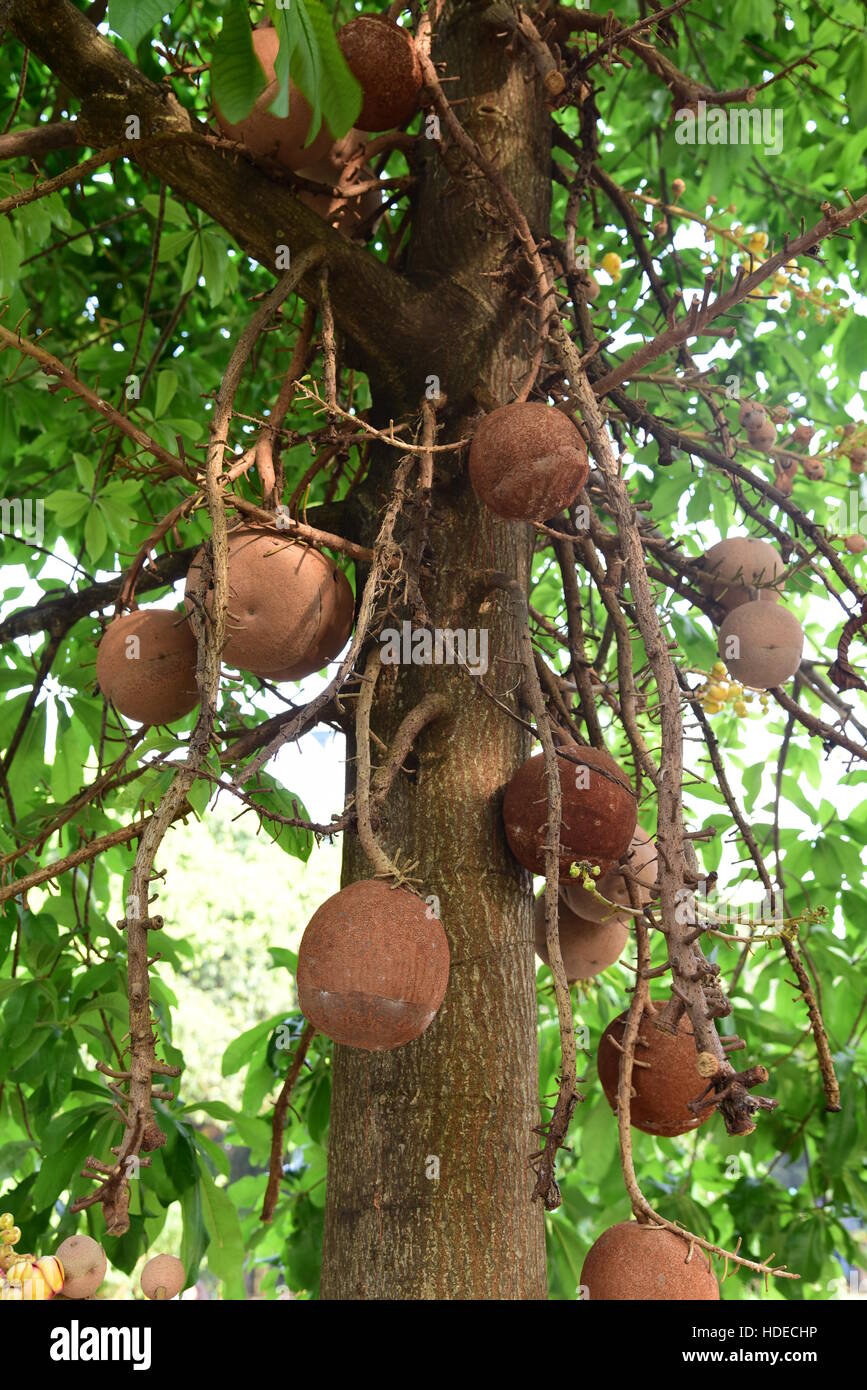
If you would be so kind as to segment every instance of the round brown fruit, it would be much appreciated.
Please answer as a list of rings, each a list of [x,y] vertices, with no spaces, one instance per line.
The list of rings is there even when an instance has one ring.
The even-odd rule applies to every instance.
[[[749,430],[754,429],[765,422],[768,417],[767,412],[763,406],[756,401],[743,401],[739,409],[739,424]]]
[[[824,479],[826,475],[825,465],[824,460],[817,458],[805,458],[802,463],[802,469],[805,477],[812,481],[820,481]]]
[[[776,443],[777,437],[776,427],[770,419],[766,419],[753,427],[752,419],[748,432],[748,442],[751,447],[766,452],[770,451]]]
[[[184,717],[197,705],[199,696],[196,682],[197,644],[186,617],[172,610],[150,608],[135,611],[112,620],[101,640],[96,657],[96,675],[102,693],[123,716],[147,725],[167,724]]]
[[[864,472],[867,467],[867,448],[858,447],[851,450],[849,454],[851,468],[851,472],[860,474]]]
[[[105,1252],[99,1243],[88,1235],[75,1235],[65,1239],[55,1252],[63,1267],[65,1276],[62,1291],[65,1298],[72,1300],[91,1298],[101,1284],[106,1274],[107,1260]]]
[[[327,154],[334,137],[323,123],[311,145],[307,145],[312,116],[311,107],[301,93],[290,82],[289,91],[289,114],[280,118],[267,110],[277,95],[279,85],[274,68],[279,46],[279,35],[274,27],[266,27],[253,30],[253,46],[268,85],[259,97],[249,115],[235,123],[229,122],[215,105],[216,119],[225,135],[240,142],[254,157],[274,159],[288,169],[297,170],[313,164]]]
[[[599,867],[603,873],[627,851],[636,827],[637,808],[632,786],[625,772],[604,749],[574,746],[556,751],[562,797],[562,815],[560,833],[560,876],[568,876],[571,864],[580,860]],[[547,835],[547,796],[544,756],[540,753],[527,759],[509,782],[504,795],[503,814],[508,843],[516,859],[533,873],[545,874],[545,843]]]
[[[631,884],[637,896],[637,906],[642,907],[650,901],[657,874],[657,854],[655,842],[638,824],[626,855],[626,868],[638,881]],[[599,923],[616,919],[615,911],[601,902],[575,879],[570,878],[561,884],[561,894],[571,911],[581,919]],[[615,866],[596,881],[596,892],[609,901],[623,907],[631,907],[630,887],[621,869]],[[628,914],[624,914],[625,920],[629,920]]]
[[[659,1136],[674,1137],[696,1129],[710,1117],[710,1107],[699,1118],[688,1107],[688,1102],[697,1098],[705,1086],[696,1069],[697,1049],[692,1025],[685,1014],[681,1016],[676,1036],[653,1026],[653,1012],[644,1010],[634,1057],[649,1066],[633,1067],[632,1083],[635,1093],[631,1102],[630,1116],[632,1125],[645,1132]],[[622,1042],[627,1016],[625,1012],[611,1022],[602,1034],[597,1055],[597,1069],[605,1095],[612,1108],[616,1107],[621,1052],[616,1045]]]
[[[395,1049],[419,1037],[433,1020],[443,1000],[449,976],[449,948],[442,924],[415,895],[377,880],[365,880],[351,884],[327,900],[317,910],[306,927],[298,952],[297,985],[299,1006],[309,1021],[335,1042],[371,1051]]]
[[[724,608],[730,610],[754,600],[778,602],[784,571],[783,561],[774,547],[764,541],[748,537],[731,537],[718,542],[706,552],[701,562],[702,568],[715,576],[715,583],[702,582],[702,589]]]
[[[151,1258],[144,1266],[141,1276],[141,1287],[147,1299],[165,1300],[174,1298],[183,1290],[185,1279],[185,1270],[182,1261],[173,1255],[161,1254]]]
[[[338,32],[337,39],[348,67],[361,85],[363,98],[357,124],[363,131],[380,131],[404,125],[414,114],[418,106],[422,82],[422,72],[412,35],[383,16],[362,15],[349,22]]]
[[[781,605],[770,605],[756,601],[744,604],[728,613],[719,630],[718,639],[719,654],[736,680],[756,689],[769,689],[780,685],[794,675],[800,665],[804,636],[800,623],[792,613]]]
[[[845,538],[844,543],[846,548],[849,553],[856,555],[862,554],[867,548],[867,538],[859,533],[849,535]]]
[[[781,494],[786,497],[791,496],[794,488],[795,469],[784,469],[776,468],[774,475],[774,485]]]
[[[666,1301],[684,1300],[719,1301],[719,1287],[707,1256],[682,1236],[666,1228],[642,1225],[635,1221],[625,1221],[607,1229],[592,1246],[585,1260],[579,1284],[587,1290],[590,1301],[611,1300]]]
[[[351,587],[340,569],[316,549],[291,541],[273,530],[242,527],[229,535],[229,590],[226,644],[222,655],[226,663],[266,679],[295,680],[318,670],[341,650],[352,628],[354,605]],[[192,562],[186,583],[187,607],[191,608],[200,573],[201,553]]]
[[[567,979],[570,983],[594,977],[617,961],[626,946],[629,936],[629,918],[624,915],[611,916],[606,922],[595,922],[583,919],[573,913],[561,895],[559,903],[558,925],[560,948]],[[544,893],[537,898],[535,906],[535,947],[537,955],[546,965],[550,964],[546,941],[545,918],[545,900]]]
[[[540,402],[523,402],[499,407],[482,419],[473,436],[469,457],[470,480],[477,495],[497,516],[512,520],[543,521],[556,515],[572,503],[587,479],[589,468],[587,452],[582,436],[570,419],[556,408]]]

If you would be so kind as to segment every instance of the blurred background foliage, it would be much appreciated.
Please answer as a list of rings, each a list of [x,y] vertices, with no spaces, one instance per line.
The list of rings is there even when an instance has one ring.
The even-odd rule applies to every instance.
[[[107,1243],[113,1270],[105,1293],[125,1297],[146,1250],[175,1250],[204,1295],[316,1297],[320,1253],[330,1086],[330,1043],[317,1037],[293,1097],[287,1130],[285,1182],[273,1224],[259,1223],[270,1141],[270,1114],[301,1026],[293,984],[294,950],[313,908],[339,885],[339,848],[295,834],[276,843],[224,809],[206,816],[206,793],[187,823],[170,831],[160,855],[161,960],[153,969],[155,1013],[166,1059],[185,1067],[175,1102],[158,1104],[169,1142],[135,1184],[129,1235]],[[763,944],[739,967],[727,1024],[772,1071],[767,1091],[781,1102],[746,1142],[726,1138],[717,1119],[679,1141],[635,1134],[636,1166],[646,1193],[662,1213],[725,1246],[787,1264],[803,1277],[763,1288],[740,1272],[724,1285],[723,1297],[829,1298],[865,1260],[865,911],[863,773],[798,729],[789,732],[778,796],[775,773],[787,726],[780,711],[754,704],[742,719],[726,708],[712,721],[734,784],[765,852],[777,841],[790,915],[813,914],[801,931],[843,1089],[843,1112],[827,1116],[812,1041],[780,950]],[[272,275],[242,254],[214,220],[167,193],[130,162],[123,162],[0,220],[0,287],[8,323],[37,338],[167,447],[201,459],[212,401],[237,333]],[[804,0],[697,0],[676,22],[672,62],[718,89],[755,85],[805,52],[814,62],[761,95],[784,113],[783,154],[739,146],[683,147],[675,143],[670,94],[639,62],[597,73],[603,167],[624,187],[668,199],[673,177],[686,181],[681,205],[699,214],[656,250],[664,283],[690,291],[730,245],[704,227],[779,240],[860,179],[867,140],[867,47],[863,4],[839,0],[826,9]],[[106,1154],[118,1131],[94,1062],[112,1061],[127,1024],[123,941],[115,926],[133,850],[118,846],[19,905],[7,903],[0,922],[0,1208],[14,1211],[26,1248],[47,1252],[76,1228],[103,1237],[100,1208],[74,1218],[67,1208],[88,1186],[78,1174],[87,1153]],[[3,496],[46,501],[45,537],[3,537],[4,614],[119,572],[183,491],[24,361],[7,352],[0,363]],[[741,391],[816,424],[826,481],[796,480],[794,502],[823,525],[861,488],[836,448],[844,423],[863,421],[866,241],[858,226],[765,298],[741,307],[734,339],[696,345],[720,390],[733,373]],[[66,631],[33,712],[28,695],[49,640],[44,633],[5,644],[0,665],[0,743],[5,749],[0,856],[47,830],[62,807],[115,756],[121,732],[95,690],[94,655],[104,620],[88,616]],[[586,1030],[585,1098],[562,1169],[563,1208],[547,1217],[551,1296],[574,1299],[584,1254],[599,1231],[630,1213],[619,1172],[615,1122],[595,1077],[595,1047],[604,1025],[626,1006],[630,971],[620,963],[580,992],[577,1020]],[[693,455],[660,460],[655,442],[623,439],[624,466],[661,527],[693,556],[730,529],[754,529],[721,476]],[[593,311],[622,354],[659,327],[620,218],[598,193],[578,222],[602,291]],[[168,773],[148,765],[185,741],[194,717],[140,742],[126,766],[132,776],[16,861],[19,875],[120,824],[159,797]],[[111,3],[114,40],[157,81],[169,71],[158,46],[209,61],[226,5]],[[691,828],[717,832],[698,852],[728,894],[752,880],[700,742],[688,742]],[[278,331],[268,335],[238,395],[235,440],[242,448],[275,399],[304,309],[290,300]],[[807,626],[810,659],[830,661],[843,619],[811,574],[801,571],[785,599]],[[666,609],[689,670],[706,673],[716,654],[709,622],[680,599]],[[17,125],[65,117],[69,98],[39,61],[30,59]],[[274,713],[277,697],[247,677],[224,682],[219,723],[233,730]],[[631,388],[678,428],[708,428],[698,396],[647,379]],[[539,968],[540,1095],[553,1093],[559,1053],[549,973]],[[291,490],[312,458],[305,436],[320,425],[310,405],[297,397],[289,420],[295,440],[283,457]],[[550,620],[562,618],[562,597],[550,551],[538,553],[532,605]],[[353,448],[337,470],[315,476],[308,503],[343,498],[361,460]],[[21,75],[21,46],[7,40],[0,53],[0,105],[11,110]],[[209,119],[208,72],[170,83],[188,109]],[[401,202],[369,243],[370,254],[385,257],[407,204]],[[0,173],[0,198],[29,181],[25,166]],[[740,952],[719,942],[713,953],[730,981]],[[566,191],[555,182],[552,229],[562,236]],[[194,545],[204,534],[198,513],[171,544]],[[60,151],[43,159],[46,176],[66,169],[74,156]],[[804,707],[833,721],[841,715],[804,690]],[[536,640],[559,670],[564,656],[540,627]],[[567,108],[555,120],[577,140],[578,114]],[[381,172],[406,175],[405,155],[393,152]],[[636,19],[638,3],[614,0],[619,20]],[[366,382],[354,378],[353,407],[367,407]],[[141,400],[125,397],[130,372],[141,375]],[[345,1],[335,6],[335,25],[355,12]],[[588,591],[592,629],[605,624]],[[129,27],[133,10],[148,20],[140,33]],[[239,489],[256,500],[255,477]],[[288,788],[304,802],[303,780]]]

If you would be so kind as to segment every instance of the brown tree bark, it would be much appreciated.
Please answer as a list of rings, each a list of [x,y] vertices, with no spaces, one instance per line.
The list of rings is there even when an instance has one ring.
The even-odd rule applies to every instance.
[[[538,1124],[535,977],[530,885],[506,847],[501,816],[503,787],[530,750],[525,729],[482,690],[480,680],[452,666],[387,667],[378,682],[371,729],[387,743],[406,712],[430,690],[445,693],[452,714],[423,731],[410,767],[390,794],[380,837],[389,855],[417,861],[421,892],[438,896],[452,956],[447,997],[435,1021],[417,1042],[378,1055],[337,1046],[334,1064],[322,1292],[325,1299],[540,1299],[546,1296],[543,1211],[530,1200],[534,1181],[527,1157],[539,1144],[532,1128]],[[481,324],[471,376],[451,374],[440,383],[449,400],[505,403],[528,370],[532,308],[521,301],[526,287],[513,237],[487,190],[454,151],[431,141],[416,212],[407,268],[417,280],[452,279],[475,298]],[[446,476],[439,470],[430,529],[435,573],[423,588],[431,620],[436,627],[488,629],[490,667],[483,683],[512,712],[520,710],[520,664],[511,608],[502,593],[479,593],[479,575],[494,569],[527,584],[532,550],[531,528],[499,521],[478,504],[464,474]],[[503,170],[535,224],[548,225],[548,119],[539,82],[522,59],[515,63],[475,6],[453,5],[439,24],[433,57],[447,63],[448,91],[470,133]],[[371,541],[377,507],[387,493],[389,460],[382,460],[367,487]],[[372,873],[355,839],[345,841],[343,883]],[[450,438],[468,432],[467,416],[447,423]],[[436,371],[440,344],[431,344],[431,371]],[[352,749],[347,763],[349,789],[353,789]]]

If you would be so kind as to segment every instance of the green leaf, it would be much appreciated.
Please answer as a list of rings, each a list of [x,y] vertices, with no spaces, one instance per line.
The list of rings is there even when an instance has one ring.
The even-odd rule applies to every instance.
[[[259,784],[267,789],[267,794],[257,798],[259,803],[266,812],[270,810],[287,819],[308,820],[308,814],[300,798],[285,788],[268,774],[261,774]],[[303,861],[307,860],[312,850],[313,842],[312,834],[303,828],[281,824],[265,816],[264,827],[273,840],[288,854]]]
[[[180,0],[109,0],[108,11],[108,20],[112,30],[136,48],[142,40],[154,27],[163,15],[173,13]]]
[[[203,274],[208,290],[210,307],[214,307],[222,300],[225,290],[228,265],[227,246],[225,242],[206,231],[202,237]]]
[[[277,1024],[283,1021],[284,1014],[276,1014],[250,1028],[233,1040],[226,1049],[223,1055],[221,1066],[222,1076],[232,1075],[255,1059],[261,1042],[268,1038]]]
[[[196,1184],[184,1192],[181,1201],[181,1208],[183,1225],[180,1256],[185,1268],[185,1286],[190,1287],[195,1281],[200,1265],[208,1246],[208,1234],[204,1219],[202,1197],[200,1183]]]
[[[211,1271],[224,1283],[223,1296],[228,1299],[243,1299],[245,1295],[243,1275],[244,1243],[237,1212],[225,1188],[218,1187],[204,1163],[200,1162],[199,1169],[203,1220],[210,1240],[207,1250],[207,1261]]]
[[[221,31],[214,45],[211,64],[211,82],[214,101],[226,120],[234,124],[246,117],[267,85],[264,71],[254,51],[247,0],[231,0],[224,16]]]
[[[85,540],[88,557],[91,562],[99,561],[105,550],[108,542],[108,532],[101,511],[95,506],[89,510],[85,524]]]
[[[0,223],[0,298],[10,295],[17,285],[21,258],[21,253],[18,241],[13,230],[12,224],[8,218],[1,218]]]
[[[74,491],[61,489],[48,495],[45,500],[47,508],[56,513],[58,524],[62,526],[74,526],[87,513],[91,506],[90,489],[86,491]]]
[[[202,251],[200,243],[197,238],[190,246],[183,275],[181,280],[180,291],[182,295],[187,293],[195,286],[201,270],[202,262]]]
[[[166,414],[177,390],[179,382],[178,374],[169,368],[158,373],[157,382],[156,399],[154,409],[154,414],[157,419]]]
[[[336,39],[330,15],[319,0],[294,0],[288,9],[277,8],[273,0],[269,0],[269,11],[281,39],[275,69],[280,84],[277,96],[269,108],[275,115],[286,116],[288,112],[288,82],[289,76],[309,103],[313,112],[308,144],[314,139],[320,128],[323,112],[334,138],[341,138],[352,126],[361,110],[362,94],[360,85],[349,70]]]

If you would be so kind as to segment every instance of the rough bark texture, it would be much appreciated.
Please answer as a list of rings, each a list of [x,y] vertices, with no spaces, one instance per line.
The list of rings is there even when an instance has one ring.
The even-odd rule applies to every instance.
[[[538,1145],[535,976],[531,885],[506,848],[501,816],[503,787],[528,752],[527,734],[481,690],[478,680],[454,667],[397,666],[380,675],[372,731],[387,742],[409,709],[430,690],[444,692],[453,716],[427,727],[388,800],[381,838],[388,853],[416,860],[423,893],[437,895],[451,950],[451,977],[444,1005],[422,1039],[390,1053],[373,1054],[337,1047],[334,1066],[322,1294],[326,1299],[540,1299],[546,1296],[543,1213],[530,1199],[534,1183],[527,1157]],[[506,402],[529,366],[528,307],[520,303],[520,268],[507,226],[474,171],[431,141],[409,256],[409,272],[417,279],[452,277],[473,297],[485,329],[477,335],[472,373],[444,377],[441,387],[451,401]],[[511,607],[500,591],[482,598],[472,590],[480,571],[496,570],[527,584],[532,543],[530,528],[499,521],[477,503],[464,472],[448,478],[440,468],[430,530],[436,574],[424,591],[432,622],[440,628],[488,628],[490,665],[484,684],[512,710],[520,708],[518,652]],[[447,63],[450,98],[469,98],[459,109],[462,121],[507,175],[521,201],[544,226],[549,194],[547,124],[539,81],[525,82],[525,64],[511,65],[501,38],[481,23],[478,6],[456,6],[439,28],[433,58]],[[371,874],[355,840],[346,841],[344,883]],[[372,514],[385,492],[389,460],[382,460],[366,494]],[[447,424],[452,438],[469,431],[467,417]],[[439,1178],[428,1177],[437,1158]]]

